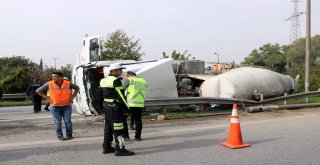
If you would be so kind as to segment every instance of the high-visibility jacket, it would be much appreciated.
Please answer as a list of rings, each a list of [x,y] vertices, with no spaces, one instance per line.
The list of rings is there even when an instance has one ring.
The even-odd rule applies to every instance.
[[[112,75],[110,75],[100,80],[100,86],[102,89],[103,90],[104,102],[109,103],[119,102],[123,102],[128,108],[129,110],[129,107],[127,103],[123,94],[124,87],[123,86],[121,79],[118,78]]]
[[[48,84],[49,87],[48,92],[49,95],[51,100],[52,100],[52,103],[50,103],[50,106],[66,106],[71,105],[72,101],[72,95],[71,97],[72,91],[70,87],[70,82],[65,80],[63,80],[61,85],[61,89],[54,81],[50,81]]]
[[[127,89],[126,95],[127,97],[127,101],[129,105],[129,107],[144,107],[145,94],[146,94],[147,83],[143,78],[139,77],[131,77],[127,79],[129,79],[130,83]]]

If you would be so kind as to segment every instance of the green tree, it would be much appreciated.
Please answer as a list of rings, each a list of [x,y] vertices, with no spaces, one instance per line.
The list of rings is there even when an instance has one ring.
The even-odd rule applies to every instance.
[[[0,58],[0,86],[2,86],[4,91],[4,93],[16,93],[25,92],[27,88],[29,83],[31,83],[33,79],[38,77],[39,75],[39,71],[38,73],[39,68],[38,65],[33,62],[29,59],[22,56],[15,56],[11,57],[4,57]]]
[[[266,66],[265,61],[263,57],[257,49],[254,49],[249,55],[247,58],[246,56],[243,62],[241,62],[242,65],[246,65],[261,66]]]
[[[102,53],[101,51],[102,60],[137,60],[137,61],[141,60],[143,53],[139,52],[141,51],[141,47],[139,43],[139,39],[135,41],[133,37],[128,37],[126,33],[122,30],[120,29],[108,35],[106,41],[103,46]]]
[[[300,75],[299,84],[299,88],[298,88],[300,92],[304,91],[305,67],[305,59],[306,45],[305,47],[306,42],[305,38],[300,38],[292,44],[286,45],[281,46],[277,44],[273,45],[267,43],[258,49],[260,50],[254,49],[245,60],[240,64],[261,66],[275,71],[280,73],[287,74],[294,78],[298,75]],[[310,59],[310,91],[318,90],[320,87],[320,77],[319,79],[320,71],[320,35],[317,35],[311,38],[312,49],[312,53]],[[285,72],[284,69],[288,62],[287,71]]]
[[[305,38],[301,38],[297,40],[297,41],[290,45],[288,45],[288,49],[286,53],[288,58],[289,66],[290,67],[295,67],[295,66],[305,62],[306,45],[306,41]],[[312,53],[310,57],[310,61],[313,62],[319,62],[320,58],[320,35],[317,35],[311,38],[311,43]]]
[[[43,64],[42,57],[40,61],[39,68],[41,70],[43,70]]]
[[[292,44],[288,45],[288,48],[286,53],[287,55],[288,67],[294,67],[302,63],[304,63],[305,59],[305,48],[306,42],[305,44],[305,39],[300,39],[298,40]]]
[[[33,82],[34,79],[39,79],[42,84],[50,80],[51,80],[51,72],[56,71],[53,67],[42,70],[40,66],[29,59],[22,56],[15,56],[11,57],[4,57],[0,58],[0,87],[2,87],[4,93],[22,93],[26,92],[28,85]],[[67,64],[66,66],[62,66],[60,70],[66,77],[71,78],[72,68],[72,64]],[[40,60],[41,65],[42,60]]]
[[[189,58],[190,56],[191,58],[191,54],[188,54],[188,51],[186,50],[182,53],[178,53],[175,49],[171,54],[171,58],[173,58],[175,60],[188,60]],[[163,53],[163,58],[169,58],[169,55],[165,55],[167,54],[164,52]]]
[[[302,93],[304,91],[305,71],[305,55],[306,49],[305,42],[305,38],[301,38],[293,44],[288,46],[288,59],[290,66],[289,64],[288,74],[293,77],[297,75],[300,75],[299,84],[299,89]],[[318,90],[320,87],[320,77],[319,79],[320,71],[320,35],[317,35],[311,38],[311,40],[312,50],[311,48],[310,65],[310,89],[311,91]]]
[[[61,66],[61,69],[60,69],[64,76],[64,77],[68,77],[70,81],[71,79],[73,66],[70,64],[65,65],[67,66]]]
[[[284,51],[286,47],[282,46],[282,48],[279,44],[275,44],[273,45],[268,43],[259,48],[259,50],[255,49],[249,54],[241,64],[248,65],[250,65],[261,66],[280,73],[285,73],[286,61],[286,56]]]

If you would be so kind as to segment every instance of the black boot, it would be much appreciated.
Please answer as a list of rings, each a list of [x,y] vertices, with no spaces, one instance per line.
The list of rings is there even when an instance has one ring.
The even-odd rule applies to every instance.
[[[116,149],[115,154],[115,156],[131,156],[135,154],[134,152],[127,150],[123,147],[122,149]]]
[[[115,152],[115,148],[114,148],[112,146],[104,148],[102,152],[103,154],[114,153]]]

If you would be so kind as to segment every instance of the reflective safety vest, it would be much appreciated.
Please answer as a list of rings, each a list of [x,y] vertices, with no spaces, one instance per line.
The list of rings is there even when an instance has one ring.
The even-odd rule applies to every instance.
[[[100,87],[103,88],[107,88],[108,92],[108,94],[104,100],[105,102],[112,103],[114,102],[116,98],[115,94],[117,93],[120,97],[123,100],[118,100],[116,101],[121,101],[125,103],[128,108],[129,108],[129,106],[126,101],[122,93],[123,88],[124,89],[123,85],[122,85],[118,87],[114,87],[114,81],[118,79],[117,77],[113,76],[108,76],[102,79],[101,79],[100,83]],[[121,82],[122,84],[122,81]]]
[[[129,107],[144,107],[145,94],[146,94],[147,83],[143,78],[139,77],[132,77],[128,78],[130,81],[130,83],[127,89],[127,101],[129,105]]]
[[[50,103],[50,106],[66,106],[71,105],[72,101],[71,99],[72,99],[71,95],[72,91],[70,87],[70,82],[65,80],[62,81],[61,89],[54,81],[50,81],[48,84],[49,87],[48,92],[48,96],[49,94],[51,101],[52,99],[52,103]]]

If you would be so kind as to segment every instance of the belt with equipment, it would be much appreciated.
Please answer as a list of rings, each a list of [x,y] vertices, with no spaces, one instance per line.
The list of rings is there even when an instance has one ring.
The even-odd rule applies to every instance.
[[[114,107],[120,102],[118,100],[112,99],[104,99],[104,104],[110,106]]]

